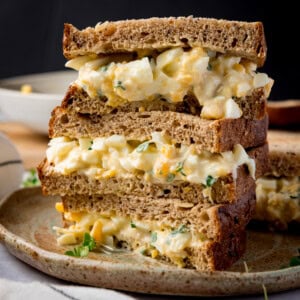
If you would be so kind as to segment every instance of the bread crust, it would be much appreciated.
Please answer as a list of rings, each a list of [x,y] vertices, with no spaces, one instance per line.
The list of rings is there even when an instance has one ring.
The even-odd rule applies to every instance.
[[[269,164],[270,168],[267,173],[267,175],[282,176],[300,176],[300,132],[296,131],[292,132],[293,131],[268,130],[268,139],[270,147],[269,158]]]
[[[165,133],[177,143],[181,143],[187,145],[194,144],[197,151],[206,150],[214,153],[218,153],[226,151],[231,151],[236,144],[240,144],[245,148],[255,147],[264,144],[266,140],[268,121],[267,116],[260,120],[248,120],[243,118],[235,119],[206,120],[192,115],[169,111],[134,112],[110,114],[101,116],[88,114],[72,113],[65,109],[58,107],[53,111],[49,124],[49,136],[52,138],[62,136],[73,138],[89,137],[93,138],[100,137],[107,137],[116,134],[125,136],[129,139],[138,140],[147,140],[151,139],[151,133],[156,131]]]
[[[170,103],[163,99],[146,100],[130,102],[117,107],[113,107],[106,104],[107,100],[105,96],[100,97],[100,96],[91,97],[85,92],[83,88],[74,83],[75,84],[70,85],[66,94],[61,104],[61,107],[67,109],[71,112],[77,112],[85,114],[96,114],[100,115],[120,113],[137,112],[142,108],[145,111],[170,111],[183,113],[200,116],[202,108],[194,95],[190,94],[185,96],[182,102]],[[260,88],[253,90],[252,94],[244,97],[235,99],[236,102],[243,113],[243,118],[248,119],[262,119],[266,113],[266,96],[263,88]]]
[[[260,66],[264,65],[267,50],[263,26],[261,22],[251,22],[253,23],[202,18],[194,18],[190,16],[187,17],[151,18],[147,19],[128,20],[113,22],[106,22],[99,24],[94,28],[89,27],[80,31],[72,25],[67,23],[64,25],[63,50],[65,56],[68,60],[78,56],[93,54],[101,54],[121,52],[133,52],[141,50],[161,50],[173,47],[201,47],[222,53],[242,57],[255,62]]]

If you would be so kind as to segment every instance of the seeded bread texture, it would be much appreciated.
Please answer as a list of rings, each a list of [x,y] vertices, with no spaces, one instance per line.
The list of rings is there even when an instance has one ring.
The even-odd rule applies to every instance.
[[[172,103],[167,102],[165,99],[159,99],[130,102],[118,107],[114,107],[106,105],[107,99],[104,95],[103,97],[98,96],[91,98],[81,87],[76,84],[71,84],[62,102],[61,106],[66,109],[72,112],[79,112],[85,114],[97,114],[99,115],[122,113],[145,111],[172,111],[200,116],[202,108],[196,98],[191,94],[185,96],[182,102]],[[266,112],[266,96],[262,87],[254,90],[251,95],[244,97],[235,99],[235,101],[243,112],[243,118],[248,119],[260,119],[264,117]]]
[[[272,130],[268,130],[268,139],[270,148],[269,159],[269,163],[270,169],[267,173],[270,175],[279,176],[300,176],[300,131],[288,131]]]
[[[235,119],[208,120],[200,119],[196,116],[168,111],[163,112],[159,111],[119,113],[101,116],[95,115],[71,113],[61,107],[57,107],[53,112],[49,124],[49,135],[51,138],[65,136],[72,138],[91,137],[91,138],[102,137],[107,137],[116,134],[125,136],[129,139],[142,141],[151,139],[151,133],[155,132],[162,132],[166,134],[177,143],[181,143],[187,145],[194,144],[197,150],[206,150],[212,152],[220,152],[232,150],[235,144],[240,144],[245,148],[254,147],[265,143],[268,123],[267,116],[260,120],[248,120],[243,118]]]
[[[71,59],[78,56],[93,54],[120,53],[121,52],[134,52],[144,50],[161,50],[173,47],[203,47],[218,52],[242,57],[255,62],[262,67],[266,58],[266,45],[263,26],[261,22],[243,22],[211,19],[205,18],[181,17],[170,17],[168,18],[156,18],[120,21],[114,22],[106,22],[99,24],[94,28],[89,27],[81,31],[70,24],[65,24],[63,40],[63,51],[66,58]]]
[[[74,172],[68,175],[63,175],[54,171],[53,167],[45,160],[38,166],[39,175],[42,185],[43,192],[46,194],[59,195],[81,195],[85,194],[90,195],[96,194],[100,195],[105,194],[115,194],[119,196],[131,195],[137,197],[146,196],[150,199],[160,199],[163,201],[170,198],[174,198],[191,203],[205,203],[210,201],[215,203],[234,202],[244,194],[250,187],[255,188],[254,180],[250,175],[246,166],[240,166],[237,171],[236,182],[231,174],[221,177],[211,186],[211,200],[203,195],[204,185],[186,182],[177,180],[170,183],[154,183],[146,181],[141,175],[133,175],[127,178],[115,177],[104,179],[94,179],[87,176],[82,173]],[[267,153],[268,147],[265,145],[248,151],[249,156],[255,159],[256,165],[256,177],[260,177],[266,171],[267,165]]]

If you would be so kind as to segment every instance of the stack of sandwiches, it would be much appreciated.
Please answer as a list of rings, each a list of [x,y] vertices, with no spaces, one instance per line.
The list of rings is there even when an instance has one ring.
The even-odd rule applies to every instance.
[[[71,84],[60,106],[53,111],[49,126],[50,141],[45,160],[38,166],[44,194],[61,195],[62,202],[56,205],[57,210],[63,214],[64,226],[56,228],[59,245],[80,244],[85,233],[89,233],[98,245],[103,244],[112,247],[129,249],[143,255],[182,267],[194,268],[198,270],[219,270],[227,268],[240,258],[245,250],[245,227],[255,211],[255,179],[265,173],[267,166],[267,151],[266,137],[267,129],[266,103],[273,81],[265,74],[257,72],[257,68],[262,66],[266,57],[266,47],[262,24],[187,17],[173,18],[156,18],[102,23],[80,31],[70,24],[65,24],[63,47],[68,66],[78,71],[78,79]]]
[[[262,221],[272,229],[281,230],[287,230],[291,224],[292,227],[300,223],[300,136],[299,132],[273,130],[269,130],[268,134],[269,150],[269,168],[264,177],[257,179],[257,186],[256,190],[257,196],[257,205],[254,220]]]

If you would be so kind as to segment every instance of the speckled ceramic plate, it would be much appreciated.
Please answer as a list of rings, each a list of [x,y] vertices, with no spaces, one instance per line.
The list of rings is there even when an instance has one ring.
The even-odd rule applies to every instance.
[[[282,269],[282,265],[287,265],[291,257],[297,253],[297,249],[300,245],[300,236],[287,235],[249,231],[247,251],[243,258],[228,271],[220,272],[199,272],[191,270],[177,268],[137,254],[130,253],[114,255],[108,255],[97,253],[90,253],[88,257],[83,259],[68,257],[62,253],[67,249],[57,246],[52,226],[61,224],[61,220],[54,208],[54,204],[59,198],[42,196],[40,188],[21,189],[0,202],[0,238],[10,252],[21,260],[42,271],[58,278],[83,284],[121,290],[158,294],[189,295],[200,295],[205,296],[228,295],[262,293],[262,283],[267,287],[268,293],[300,287],[300,267]],[[243,261],[247,262],[249,273],[245,273]]]

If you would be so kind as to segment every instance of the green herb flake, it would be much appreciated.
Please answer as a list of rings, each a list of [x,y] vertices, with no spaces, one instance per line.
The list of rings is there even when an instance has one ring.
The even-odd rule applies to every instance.
[[[157,240],[157,232],[152,232],[151,235],[151,244],[155,243]]]
[[[21,185],[23,187],[30,187],[39,186],[40,184],[40,183],[36,169],[31,169],[25,173],[24,178]]]
[[[172,182],[175,178],[175,174],[171,173],[170,172],[167,176],[166,182],[167,181],[168,182]]]
[[[300,256],[294,256],[296,257],[292,257],[290,260],[289,265],[290,267],[299,266],[300,264]]]
[[[89,233],[85,233],[84,236],[82,245],[81,245],[77,247],[73,248],[73,251],[71,250],[65,252],[65,256],[66,255],[77,257],[85,257],[88,255],[89,251],[91,251],[96,248],[96,243],[94,239],[91,237]]]
[[[93,237],[91,237],[89,233],[85,233],[84,236],[83,242],[83,246],[87,246],[89,249],[91,251],[96,248],[96,243]]]
[[[300,265],[300,248],[298,248],[298,253],[299,255],[297,256],[295,256],[291,258],[289,263],[289,267],[299,266]]]
[[[107,65],[105,65],[99,68],[101,69],[98,69],[102,72],[106,72],[108,69],[109,64]]]
[[[130,225],[132,229],[133,228],[136,228],[137,227],[136,224],[131,221]]]
[[[186,175],[183,170],[184,166],[184,160],[183,162],[179,162],[176,167],[175,172],[179,173],[184,176],[186,176]]]
[[[141,251],[140,249],[140,254],[145,255],[146,255],[146,251],[148,251],[146,249],[142,249]]]
[[[213,68],[211,64],[209,63],[208,62],[207,69],[208,71],[212,71],[212,67]]]
[[[176,229],[171,232],[171,236],[173,236],[179,234],[185,233],[188,232],[188,227],[187,229],[186,225],[183,224],[181,225]]]
[[[121,88],[122,90],[126,90],[126,88],[122,85],[122,81],[119,81],[119,79],[114,87],[115,88]]]
[[[86,257],[88,255],[89,251],[89,247],[87,246],[79,246],[75,248],[74,247],[73,251],[66,251],[65,254],[70,256],[77,257]]]
[[[89,145],[88,150],[92,150],[93,141],[90,141],[90,147]]]
[[[146,151],[148,148],[151,142],[152,141],[147,141],[141,144],[136,148],[136,152],[140,153]]]
[[[216,181],[216,179],[210,175],[208,175],[206,179],[206,187],[211,187]]]
[[[65,252],[65,255],[71,256],[75,256],[75,247],[73,252],[72,250],[71,252],[71,250]]]

